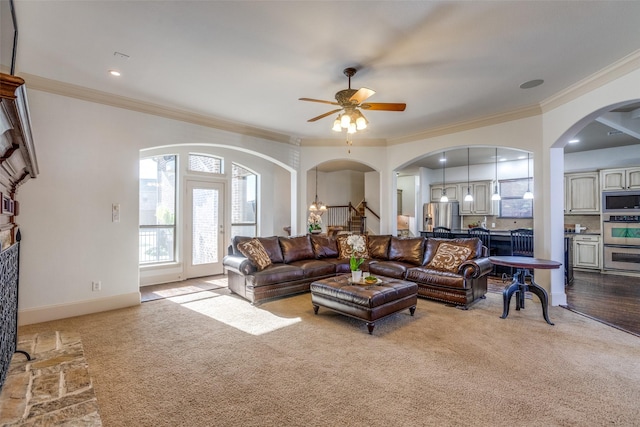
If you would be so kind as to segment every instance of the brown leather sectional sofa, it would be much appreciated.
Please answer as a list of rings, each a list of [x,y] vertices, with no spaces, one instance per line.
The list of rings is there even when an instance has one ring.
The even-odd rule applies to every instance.
[[[370,235],[366,238],[368,257],[361,268],[373,275],[392,277],[417,283],[419,296],[453,304],[465,309],[478,298],[483,298],[487,290],[487,276],[493,267],[488,259],[488,250],[478,238],[443,239],[419,237],[403,239],[388,235]],[[341,258],[337,238],[312,235],[295,237],[258,237],[272,263],[261,271],[239,251],[238,245],[252,238],[238,236],[234,238],[222,263],[228,275],[228,285],[230,290],[255,304],[271,299],[308,291],[312,282],[320,279],[350,272],[349,258]],[[468,259],[455,266],[453,271],[444,267],[441,261],[452,257],[444,249],[452,250],[461,249]],[[449,244],[440,248],[443,243]]]

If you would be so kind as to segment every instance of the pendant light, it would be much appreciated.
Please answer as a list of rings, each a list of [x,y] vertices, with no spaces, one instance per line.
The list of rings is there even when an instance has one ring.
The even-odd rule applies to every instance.
[[[445,178],[446,158],[444,152],[443,152],[441,161],[443,164],[442,170],[443,172],[443,182],[442,195],[440,199],[440,202],[449,202],[448,198],[446,194],[445,182]]]
[[[529,160],[529,153],[527,153],[527,191],[524,193],[523,198],[529,200],[534,198],[533,194],[530,190],[530,179]]]
[[[320,215],[326,211],[327,209],[326,205],[322,202],[318,200],[317,190],[318,184],[318,179],[317,166],[315,169],[315,198],[314,202],[310,205],[309,210],[313,212],[320,211]]]
[[[465,203],[466,202],[471,202],[474,200],[470,190],[470,177],[469,179],[470,173],[469,174],[470,166],[470,150],[468,147],[467,152],[467,181],[468,181],[467,186],[467,193],[464,198]]]
[[[494,192],[491,198],[492,201],[497,201],[501,200],[501,197],[498,191],[498,177],[497,173],[498,161],[498,151],[496,146],[495,153],[495,181]]]

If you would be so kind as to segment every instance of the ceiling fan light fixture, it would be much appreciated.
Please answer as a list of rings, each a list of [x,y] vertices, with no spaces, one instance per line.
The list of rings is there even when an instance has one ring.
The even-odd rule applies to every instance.
[[[364,102],[376,92],[365,87],[356,90],[351,88],[351,77],[356,74],[357,68],[350,67],[343,70],[344,75],[348,77],[348,89],[338,91],[335,95],[335,101],[327,101],[319,99],[309,98],[299,98],[299,100],[333,105],[341,108],[339,108],[309,119],[308,122],[314,122],[337,112],[339,115],[337,120],[333,122],[332,130],[338,132],[343,129],[347,132],[346,139],[347,144],[351,146],[352,140],[352,135],[367,128],[369,123],[360,110],[397,111],[405,111],[406,104],[402,103],[388,103]]]
[[[341,132],[342,130],[341,122],[339,117],[334,121],[333,125],[332,130],[337,132]]]
[[[347,115],[346,113],[341,116],[341,127],[347,129],[349,126],[351,122],[351,118],[348,113]]]

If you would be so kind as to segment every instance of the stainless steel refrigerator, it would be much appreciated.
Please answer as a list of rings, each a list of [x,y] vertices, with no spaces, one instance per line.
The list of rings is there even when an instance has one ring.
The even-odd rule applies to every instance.
[[[459,215],[459,202],[455,201],[451,202],[439,202],[427,203],[423,205],[423,231],[433,231],[433,227],[446,227],[452,230],[459,230],[461,225],[461,219]]]

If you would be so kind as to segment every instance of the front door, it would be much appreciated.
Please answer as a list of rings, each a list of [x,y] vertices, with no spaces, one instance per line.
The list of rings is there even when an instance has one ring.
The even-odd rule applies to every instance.
[[[220,183],[187,180],[187,196],[186,205],[189,211],[186,217],[185,266],[187,278],[199,277],[219,274],[223,273],[222,259],[224,251],[224,222],[223,217],[224,185]]]

